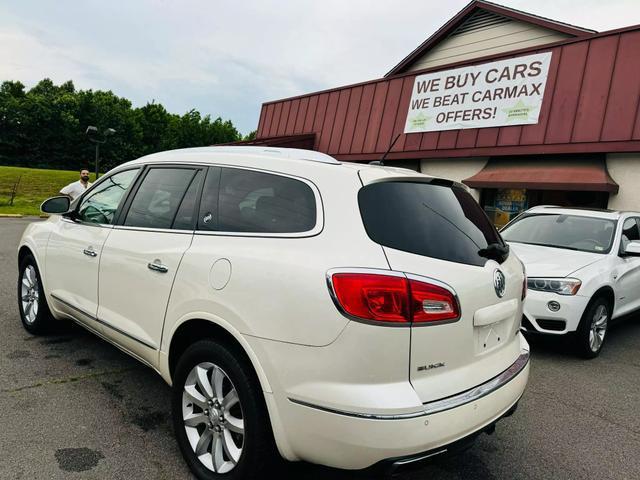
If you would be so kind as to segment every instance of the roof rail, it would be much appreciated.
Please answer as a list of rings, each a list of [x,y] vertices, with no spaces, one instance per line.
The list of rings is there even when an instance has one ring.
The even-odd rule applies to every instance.
[[[304,160],[322,163],[340,165],[339,161],[328,155],[317,151],[293,148],[274,147],[266,146],[224,146],[216,147],[206,147],[211,148],[213,152],[238,153],[247,153],[262,154],[296,160]]]
[[[236,154],[248,154],[268,156],[279,158],[297,160],[303,160],[335,165],[342,165],[339,161],[328,155],[317,151],[293,148],[274,147],[266,146],[208,146],[206,147],[196,147],[164,151],[148,155],[147,157],[154,157],[154,158],[179,154],[191,154],[202,155],[219,153]]]

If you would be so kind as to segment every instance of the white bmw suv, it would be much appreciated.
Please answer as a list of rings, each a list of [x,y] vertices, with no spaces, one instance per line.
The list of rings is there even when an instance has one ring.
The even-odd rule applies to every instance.
[[[39,333],[55,319],[72,319],[157,371],[173,388],[172,414],[177,442],[191,470],[201,479],[263,477],[266,465],[279,455],[291,461],[302,460],[347,469],[361,469],[377,464],[402,465],[440,453],[481,432],[491,432],[499,419],[512,413],[525,388],[529,372],[529,347],[520,332],[524,277],[523,268],[463,185],[401,169],[342,163],[319,152],[256,147],[211,147],[158,153],[121,165],[104,176],[72,204],[58,196],[43,203],[43,211],[54,214],[47,221],[29,225],[19,247],[18,299],[24,328]]]
[[[539,206],[527,210],[503,228],[502,235],[526,266],[529,292],[524,307],[523,329],[528,332],[556,335],[575,334],[575,343],[583,357],[593,358],[599,354],[604,344],[610,321],[640,309],[640,213]]]

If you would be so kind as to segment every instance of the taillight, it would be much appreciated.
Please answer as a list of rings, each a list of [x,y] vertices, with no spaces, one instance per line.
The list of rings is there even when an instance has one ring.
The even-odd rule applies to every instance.
[[[339,307],[347,314],[359,319],[390,323],[422,323],[457,320],[460,315],[458,303],[453,293],[444,287],[400,275],[398,276],[373,273],[333,273],[331,277],[331,287]]]
[[[412,311],[413,314],[412,321],[417,322],[426,322],[452,320],[457,319],[460,313],[457,300],[449,290],[436,285],[415,280],[409,280],[413,308]]]
[[[408,281],[405,277],[371,274],[337,273],[332,276],[333,288],[338,301],[343,310],[350,315],[363,319],[390,322],[408,322],[408,309],[407,286]]]

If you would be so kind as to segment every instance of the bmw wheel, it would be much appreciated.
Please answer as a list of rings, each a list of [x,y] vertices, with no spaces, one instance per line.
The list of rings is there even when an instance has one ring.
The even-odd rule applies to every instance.
[[[28,331],[33,334],[39,334],[44,332],[49,326],[51,322],[51,314],[47,304],[38,267],[33,256],[29,254],[24,257],[20,263],[17,291],[19,310],[23,326]]]
[[[248,479],[263,476],[267,466],[275,457],[275,448],[269,420],[261,389],[249,366],[237,353],[223,344],[210,340],[201,340],[189,347],[179,360],[174,377],[172,411],[175,434],[184,458],[194,474],[200,479]]]
[[[577,332],[577,345],[581,355],[586,358],[596,358],[600,353],[604,344],[608,330],[609,322],[611,314],[609,302],[605,298],[599,297],[591,301],[584,313]]]

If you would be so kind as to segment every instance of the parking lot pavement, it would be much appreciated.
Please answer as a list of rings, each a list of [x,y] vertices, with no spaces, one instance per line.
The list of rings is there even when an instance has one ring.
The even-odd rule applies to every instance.
[[[156,374],[107,343],[75,326],[66,326],[54,335],[34,338],[21,328],[15,299],[17,270],[16,247],[28,219],[0,219],[0,478],[51,479],[65,478],[179,479],[190,478],[173,438],[169,407],[170,390]],[[499,423],[494,435],[482,435],[473,448],[458,456],[436,459],[419,469],[398,475],[402,479],[640,479],[640,315],[612,329],[603,353],[598,359],[587,361],[576,358],[563,341],[537,341],[533,344],[532,369],[529,387],[515,415]],[[361,476],[308,465],[288,466],[287,476],[303,480],[347,479]]]

